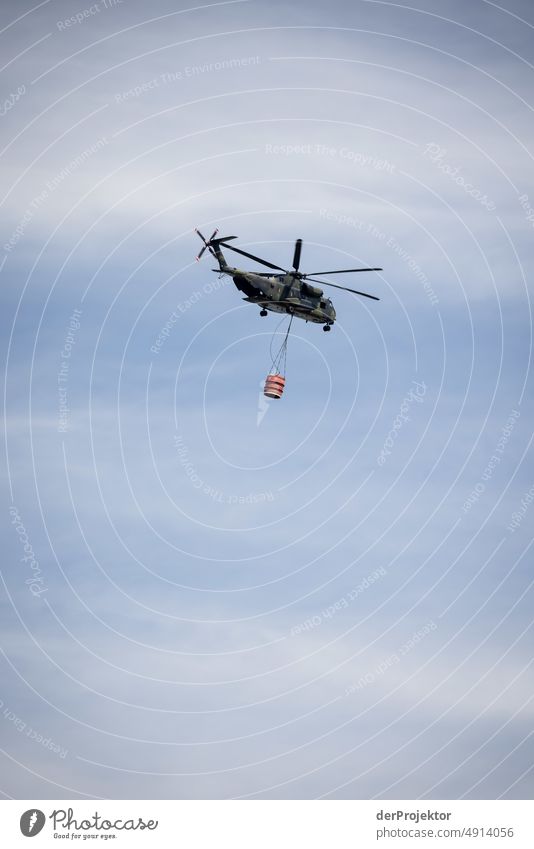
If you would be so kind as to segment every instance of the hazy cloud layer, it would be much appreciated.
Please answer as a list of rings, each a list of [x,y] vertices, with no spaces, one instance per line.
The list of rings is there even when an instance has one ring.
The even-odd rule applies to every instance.
[[[532,797],[532,451],[531,307],[534,211],[532,176],[532,8],[526,2],[421,4],[419,10],[382,2],[274,4],[242,0],[182,9],[167,1],[80,4],[51,0],[36,7],[4,2],[0,15],[3,50],[0,266],[5,369],[5,478],[0,721],[5,795],[16,798],[460,798]],[[303,237],[302,270],[382,266],[383,272],[358,276],[358,287],[381,297],[378,303],[330,290],[339,318],[330,335],[296,320],[289,342],[286,391],[281,401],[267,402],[262,383],[287,326],[271,314],[263,320],[232,286],[193,260],[200,244],[192,227],[239,236],[242,245],[282,266],[289,265],[295,237]]]

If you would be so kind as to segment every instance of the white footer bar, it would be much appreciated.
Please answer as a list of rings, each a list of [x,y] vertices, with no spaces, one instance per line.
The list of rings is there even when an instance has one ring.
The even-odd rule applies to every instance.
[[[186,847],[190,849],[284,849],[289,846],[310,849],[364,849],[374,846],[384,849],[408,847],[415,849],[454,849],[458,847],[491,847],[501,849],[534,849],[534,804],[529,801],[440,801],[424,802],[396,800],[379,802],[366,800],[344,801],[180,801],[138,800],[90,801],[10,800],[0,802],[0,830],[3,847],[81,845],[128,847]],[[28,845],[28,838],[34,838],[37,842]]]

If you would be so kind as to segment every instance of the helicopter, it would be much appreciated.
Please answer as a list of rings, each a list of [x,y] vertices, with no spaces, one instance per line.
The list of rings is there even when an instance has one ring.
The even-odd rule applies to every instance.
[[[218,227],[207,240],[196,227],[195,231],[204,243],[196,259],[198,262],[207,249],[218,262],[219,268],[212,270],[220,274],[231,276],[237,289],[243,292],[245,301],[260,306],[260,316],[265,317],[269,311],[288,314],[310,322],[322,324],[323,330],[329,332],[337,316],[332,301],[324,295],[324,291],[308,282],[318,283],[375,300],[381,300],[373,295],[318,279],[313,275],[323,275],[375,271],[381,271],[381,268],[361,268],[303,273],[299,271],[302,246],[302,239],[296,239],[291,270],[285,270],[279,266],[229,244],[236,236],[217,237]],[[270,272],[247,271],[228,265],[222,251],[221,246],[271,269]]]

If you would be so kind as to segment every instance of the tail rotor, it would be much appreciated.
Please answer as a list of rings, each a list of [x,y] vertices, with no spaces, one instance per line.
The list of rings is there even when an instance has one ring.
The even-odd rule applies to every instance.
[[[207,248],[209,249],[211,253],[215,256],[215,254],[211,246],[212,241],[218,232],[218,228],[216,228],[208,240],[206,240],[202,233],[197,229],[195,227],[195,231],[201,239],[204,244],[196,258],[197,263],[198,262]]]

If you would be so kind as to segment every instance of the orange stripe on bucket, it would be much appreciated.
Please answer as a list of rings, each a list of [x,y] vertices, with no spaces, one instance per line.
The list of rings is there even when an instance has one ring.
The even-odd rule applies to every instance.
[[[279,399],[283,394],[285,383],[285,378],[278,374],[274,375],[270,373],[265,380],[264,393],[265,396],[270,398]]]

